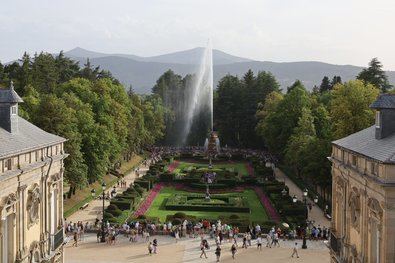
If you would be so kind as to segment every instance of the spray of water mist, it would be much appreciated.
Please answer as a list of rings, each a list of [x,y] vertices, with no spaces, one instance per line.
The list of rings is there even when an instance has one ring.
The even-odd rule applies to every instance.
[[[190,92],[188,92],[186,110],[186,122],[182,134],[182,143],[185,144],[189,133],[191,129],[194,118],[201,112],[208,109],[210,112],[210,130],[213,131],[213,64],[212,47],[210,39],[203,53],[199,69],[195,78],[191,86]]]

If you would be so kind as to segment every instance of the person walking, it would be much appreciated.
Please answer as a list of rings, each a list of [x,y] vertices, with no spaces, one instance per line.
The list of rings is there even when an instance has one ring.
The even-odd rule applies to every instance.
[[[153,240],[153,253],[156,254],[157,254],[157,250],[158,242],[156,238]]]
[[[260,235],[259,235],[257,239],[257,249],[262,250],[262,239]]]
[[[175,235],[175,239],[177,244],[180,238],[178,230],[176,230]]]
[[[208,245],[206,240],[202,240],[200,247],[201,251],[200,258],[202,258],[203,254],[207,260],[207,256],[205,250],[207,249]]]
[[[216,256],[217,260],[216,262],[219,262],[220,260],[221,253],[221,249],[220,245],[218,245],[215,251]]]
[[[267,242],[266,247],[272,248],[271,247],[272,241],[272,239],[270,234],[267,234],[266,238]]]
[[[296,253],[297,258],[299,258],[298,252],[297,247],[298,249],[297,243],[296,241],[293,247],[293,252],[291,256],[293,258]]]
[[[235,255],[237,251],[237,249],[236,244],[233,244],[231,248],[232,258],[233,259],[235,259]]]
[[[78,234],[76,230],[73,235],[74,242],[72,246],[74,247],[78,247]]]
[[[152,254],[153,248],[152,242],[149,242],[148,249],[148,253],[151,257]]]
[[[247,237],[245,233],[243,237],[243,241],[242,248],[248,249],[247,248]]]

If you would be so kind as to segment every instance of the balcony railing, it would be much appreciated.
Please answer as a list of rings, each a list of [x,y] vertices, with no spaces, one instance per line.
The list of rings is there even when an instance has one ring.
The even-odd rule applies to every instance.
[[[333,252],[338,255],[340,254],[340,239],[336,237],[333,233],[331,233],[330,240],[330,247]]]
[[[64,240],[64,232],[63,228],[60,228],[54,235],[53,234],[51,239],[52,241],[52,250],[56,250],[58,248],[63,244]]]

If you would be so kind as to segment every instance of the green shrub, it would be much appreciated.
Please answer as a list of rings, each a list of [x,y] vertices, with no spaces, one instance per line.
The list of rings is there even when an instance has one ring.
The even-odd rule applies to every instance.
[[[139,219],[145,219],[148,218],[144,215],[140,215],[136,218]]]
[[[110,204],[107,208],[106,210],[111,211],[119,209],[115,204]]]
[[[105,221],[111,218],[115,218],[114,217],[111,213],[105,211],[104,213],[104,217]]]
[[[114,216],[112,217],[117,217],[121,215],[122,213],[123,212],[119,209],[114,209],[116,210],[108,210],[106,211]]]
[[[241,218],[237,215],[235,214],[233,214],[229,216],[229,219],[233,220]]]
[[[182,223],[181,219],[179,218],[173,218],[172,223],[172,225],[181,225]]]
[[[145,191],[146,191],[143,187],[138,184],[135,185],[135,189],[140,195],[141,197]]]
[[[164,182],[172,182],[174,179],[174,174],[172,173],[166,172],[161,174],[160,173],[159,180],[159,181]]]
[[[178,218],[182,219],[186,218],[186,214],[182,212],[178,212],[173,215],[174,218]]]
[[[150,185],[149,181],[144,180],[140,178],[138,179],[136,179],[134,183],[134,185],[135,189],[141,196],[144,191],[144,189],[148,189]],[[142,189],[142,192],[141,190],[137,190],[138,189]]]
[[[122,199],[115,199],[117,200],[112,200],[110,204],[114,204],[115,205],[121,210],[129,210],[131,207],[131,202],[130,200]]]

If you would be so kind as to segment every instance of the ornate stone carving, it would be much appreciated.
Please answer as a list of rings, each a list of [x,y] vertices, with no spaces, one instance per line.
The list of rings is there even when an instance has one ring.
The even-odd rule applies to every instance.
[[[39,188],[36,184],[32,189],[28,191],[27,207],[28,223],[28,228],[29,228],[35,224],[36,224],[39,218],[39,214],[40,196],[40,192]]]
[[[357,188],[353,187],[352,191],[350,192],[349,201],[348,203],[350,208],[351,214],[351,223],[354,228],[359,232],[360,230],[360,223],[361,207],[361,203],[360,194]]]
[[[368,201],[368,206],[371,212],[376,218],[381,219],[383,215],[383,210],[378,200],[374,198],[369,198]]]
[[[40,262],[41,262],[42,257],[41,256],[39,242],[35,241],[30,245],[29,251],[30,251],[29,259],[29,263]]]
[[[57,182],[62,178],[62,177],[61,173],[55,173],[57,174],[53,174],[51,177],[51,179],[52,183]]]
[[[9,207],[15,204],[17,201],[18,200],[16,194],[14,193],[12,193],[8,195],[5,200],[4,205],[5,207]]]

